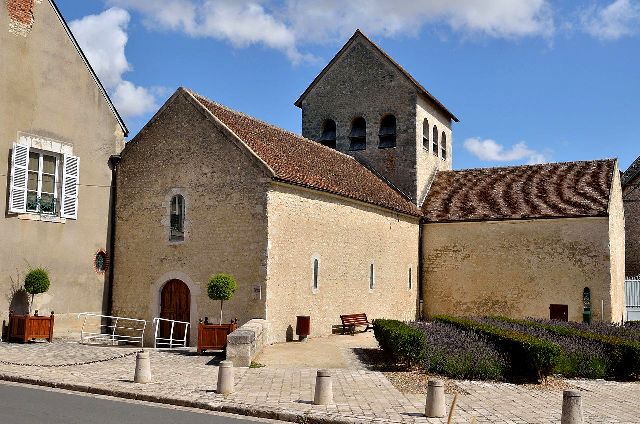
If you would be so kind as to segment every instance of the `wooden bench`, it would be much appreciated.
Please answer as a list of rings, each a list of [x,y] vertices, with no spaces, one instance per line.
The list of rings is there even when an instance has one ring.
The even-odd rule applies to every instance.
[[[361,313],[357,314],[340,315],[343,327],[342,331],[344,335],[345,328],[350,327],[353,334],[356,326],[365,326],[365,332],[373,328],[370,322],[369,322],[365,313]]]

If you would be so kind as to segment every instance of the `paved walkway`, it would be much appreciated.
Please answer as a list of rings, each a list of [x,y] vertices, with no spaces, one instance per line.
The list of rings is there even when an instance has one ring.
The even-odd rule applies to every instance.
[[[217,379],[217,357],[196,355],[192,352],[172,352],[150,351],[154,383],[143,385],[132,383],[136,349],[109,347],[83,346],[73,343],[44,343],[21,345],[0,343],[0,378],[131,398],[300,422],[356,422],[441,423],[447,420],[423,418],[424,395],[400,393],[382,373],[348,365],[358,359],[351,354],[329,355],[343,367],[332,367],[335,405],[319,406],[312,404],[316,368],[302,367],[304,357],[285,369],[282,364],[269,365],[271,352],[298,348],[297,355],[323,356],[317,348],[335,337],[341,353],[359,344],[370,346],[370,336],[364,335],[358,344],[358,336],[332,336],[332,338],[282,346],[275,345],[261,356],[267,367],[254,369],[236,368],[236,392],[226,397],[214,393]],[[463,394],[459,394],[454,423],[469,423],[474,416],[478,422],[517,423],[559,423],[563,388],[545,388],[498,383],[456,381],[456,385]],[[640,423],[640,383],[621,383],[567,379],[566,383],[582,391],[586,423]]]

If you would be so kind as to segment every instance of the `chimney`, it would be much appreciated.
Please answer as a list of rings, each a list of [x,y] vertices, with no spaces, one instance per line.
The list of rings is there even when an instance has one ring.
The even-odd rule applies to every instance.
[[[9,25],[9,31],[17,35],[27,36],[34,22],[33,10],[34,6],[34,0],[6,0],[6,6],[10,20]]]

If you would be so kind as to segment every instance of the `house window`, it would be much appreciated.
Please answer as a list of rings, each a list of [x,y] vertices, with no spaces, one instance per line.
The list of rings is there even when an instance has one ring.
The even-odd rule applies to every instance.
[[[327,147],[336,148],[336,125],[335,121],[331,119],[324,120],[322,127],[322,133],[319,142]]]
[[[30,151],[29,156],[28,165],[26,211],[51,215],[55,215],[57,211],[57,203],[58,195],[57,191],[58,179],[58,157],[52,155],[36,151]]]
[[[380,125],[379,136],[379,148],[388,148],[396,146],[396,119],[394,115],[387,115],[382,118]]]
[[[173,196],[171,200],[170,225],[170,241],[184,241],[184,229],[185,207],[184,200],[183,196],[178,194]]]
[[[372,262],[369,267],[369,290],[373,290],[375,285],[375,276],[374,265]]]
[[[430,129],[429,124],[427,119],[424,119],[423,124],[422,136],[423,140],[423,148],[427,150],[428,152],[429,148],[429,133]]]
[[[445,132],[443,130],[441,137],[441,158],[444,160],[446,160],[447,156],[447,152],[446,154],[447,149],[446,136]]]
[[[318,290],[319,285],[318,281],[319,275],[319,261],[316,257],[313,260],[313,270],[312,283],[312,287],[314,291]]]
[[[438,149],[439,151],[438,142],[438,131],[436,126],[434,124],[433,130],[432,149],[432,151],[433,155],[438,156]]]
[[[408,289],[411,290],[412,288],[412,268],[410,267],[408,271]]]
[[[349,135],[350,143],[350,150],[362,150],[366,149],[366,123],[365,119],[361,117],[358,117],[353,120],[351,130]]]

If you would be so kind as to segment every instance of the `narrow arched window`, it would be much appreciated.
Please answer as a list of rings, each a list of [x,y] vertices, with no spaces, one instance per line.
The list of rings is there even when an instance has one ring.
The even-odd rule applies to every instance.
[[[447,157],[447,146],[446,135],[444,131],[443,130],[441,137],[441,157],[444,161]]]
[[[372,263],[370,263],[369,270],[369,289],[372,290],[374,289],[375,285],[375,277],[374,264]]]
[[[366,149],[366,123],[365,119],[361,117],[358,117],[353,120],[350,135],[349,133],[350,145],[350,150],[362,150]]]
[[[171,200],[170,219],[170,241],[180,241],[184,240],[184,229],[185,207],[184,200],[183,196],[178,194],[173,196]]]
[[[324,145],[336,149],[336,124],[334,120],[330,119],[326,119],[323,123],[322,128],[322,133],[319,142]]]
[[[591,323],[591,293],[590,288],[586,287],[583,290],[583,322],[589,324]]]
[[[313,260],[313,273],[312,286],[313,290],[317,290],[319,286],[318,278],[319,276],[319,261],[316,257]]]
[[[427,119],[424,119],[423,122],[422,134],[423,144],[423,148],[427,150],[428,152],[429,148],[429,133],[430,129],[429,124]]]
[[[433,129],[432,144],[432,151],[433,155],[438,156],[439,152],[438,139],[438,130],[436,126],[434,125]]]
[[[380,124],[379,137],[379,148],[388,148],[396,146],[396,119],[394,115],[385,115],[382,119]]]

